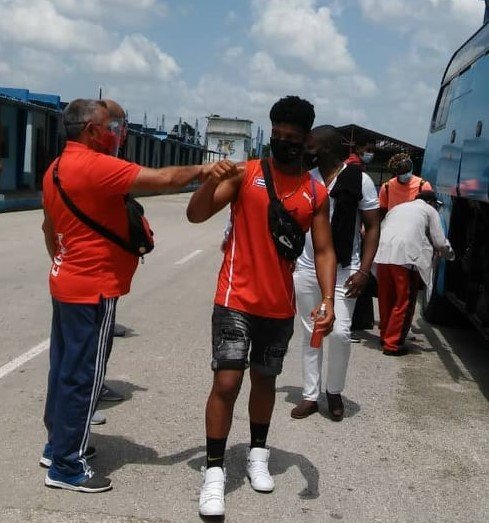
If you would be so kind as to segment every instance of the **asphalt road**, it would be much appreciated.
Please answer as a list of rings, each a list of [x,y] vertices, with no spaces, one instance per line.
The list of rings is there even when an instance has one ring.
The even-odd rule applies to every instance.
[[[108,372],[108,382],[126,395],[126,402],[105,407],[108,423],[93,430],[91,441],[99,450],[92,466],[113,479],[114,491],[93,495],[46,489],[43,484],[44,472],[37,464],[45,439],[42,417],[48,366],[46,342],[49,336],[50,302],[47,286],[48,261],[40,231],[41,211],[0,214],[0,335],[0,385],[2,421],[0,425],[0,521],[120,523],[197,522],[200,469],[204,462],[204,406],[210,386],[210,316],[217,271],[220,263],[219,245],[226,212],[203,225],[188,225],[184,215],[188,194],[143,199],[157,236],[158,247],[139,268],[130,295],[120,300],[117,319],[131,329],[128,337],[116,339]],[[266,495],[254,493],[245,477],[245,451],[248,440],[247,379],[238,401],[227,454],[226,522],[485,522],[489,520],[489,347],[475,331],[450,328],[434,328],[416,316],[410,354],[401,358],[387,358],[378,351],[376,330],[367,332],[363,342],[353,348],[345,399],[347,411],[343,423],[332,423],[328,417],[325,399],[321,398],[321,412],[305,420],[291,420],[289,411],[300,398],[301,374],[298,338],[294,337],[278,387],[276,407],[269,438],[272,450],[270,467],[276,482],[276,492]]]

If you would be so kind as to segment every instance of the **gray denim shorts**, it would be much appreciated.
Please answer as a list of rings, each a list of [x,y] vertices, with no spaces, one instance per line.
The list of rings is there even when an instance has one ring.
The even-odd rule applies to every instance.
[[[280,319],[260,317],[218,305],[215,305],[212,317],[212,370],[231,369],[242,370],[250,365],[264,375],[277,376],[282,372],[283,362],[294,327],[294,318]]]

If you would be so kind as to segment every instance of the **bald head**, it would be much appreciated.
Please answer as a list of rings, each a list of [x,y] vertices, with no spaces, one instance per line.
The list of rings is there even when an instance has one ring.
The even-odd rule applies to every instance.
[[[111,119],[125,119],[126,115],[124,110],[121,105],[120,105],[116,102],[113,100],[109,99],[105,99],[104,101],[106,105],[110,115]]]
[[[328,165],[336,165],[344,161],[349,156],[349,143],[335,127],[330,125],[324,125],[313,128],[311,132],[312,140],[312,149],[315,150],[318,156],[318,160],[321,164],[321,157]]]

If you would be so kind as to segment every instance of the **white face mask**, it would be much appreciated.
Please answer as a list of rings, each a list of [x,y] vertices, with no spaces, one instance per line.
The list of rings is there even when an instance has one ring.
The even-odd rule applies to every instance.
[[[366,152],[361,155],[361,157],[362,161],[367,164],[371,162],[372,161],[374,157],[374,153],[368,152]]]
[[[398,181],[401,183],[407,183],[412,177],[413,176],[413,172],[411,171],[397,176]]]

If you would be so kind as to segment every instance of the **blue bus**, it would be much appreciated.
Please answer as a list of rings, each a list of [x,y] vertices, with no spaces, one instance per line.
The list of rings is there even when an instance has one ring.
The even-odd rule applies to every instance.
[[[425,287],[422,299],[423,316],[431,323],[449,323],[462,314],[468,318],[489,338],[489,0],[486,0],[486,14],[483,26],[455,52],[445,71],[432,117],[422,170],[422,177],[429,180],[444,204],[441,211],[442,221],[456,254],[456,261],[446,263],[441,260],[435,265],[432,284]]]

